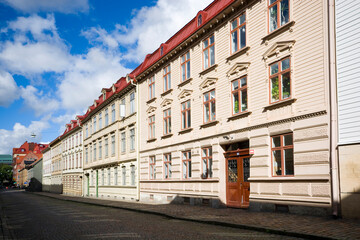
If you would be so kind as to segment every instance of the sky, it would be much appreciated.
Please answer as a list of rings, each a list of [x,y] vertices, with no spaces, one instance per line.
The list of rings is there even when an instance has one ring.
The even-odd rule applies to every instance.
[[[129,73],[143,61],[146,54],[151,53],[194,17],[198,12],[210,4],[213,0],[137,0],[131,1],[113,0],[0,0],[0,154],[11,154],[14,147],[18,147],[25,141],[48,143],[63,133],[66,124],[79,115],[83,115],[87,109],[100,94],[102,88],[109,87],[121,77]]]

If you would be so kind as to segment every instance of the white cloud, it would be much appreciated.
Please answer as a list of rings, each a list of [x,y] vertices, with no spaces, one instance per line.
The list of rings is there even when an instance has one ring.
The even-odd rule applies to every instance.
[[[125,57],[130,60],[134,60],[139,62],[143,61],[146,54],[151,53],[180,29],[196,15],[198,11],[203,9],[214,0],[184,0],[180,1],[168,0],[159,0],[155,6],[151,7],[144,7],[139,10],[134,12],[134,16],[131,21],[129,26],[117,25],[116,30],[112,33],[114,38],[121,44],[130,47]]]
[[[11,154],[12,152],[12,148],[14,148],[18,147],[23,143],[26,141],[33,141],[38,142],[40,141],[42,137],[41,132],[45,129],[49,128],[49,126],[48,122],[44,121],[32,121],[30,125],[28,126],[27,127],[19,123],[15,123],[12,130],[10,130],[0,129],[0,154]],[[31,133],[35,133],[36,137],[35,138],[31,138]]]
[[[88,0],[2,0],[1,2],[6,4],[19,11],[27,13],[44,12],[56,12],[69,13],[84,12],[88,12],[89,6]]]
[[[13,78],[8,72],[0,71],[0,106],[1,106],[7,107],[8,106],[15,100],[19,97],[17,84],[16,83]]]
[[[102,27],[93,27],[89,29],[82,31],[82,35],[86,37],[89,41],[89,42],[94,43],[105,44],[107,47],[112,48],[116,48],[119,46],[117,40],[112,36],[106,30],[101,28]]]
[[[30,85],[29,85],[24,88],[25,87],[20,87],[20,94],[23,99],[24,99],[24,103],[26,107],[33,110],[36,116],[39,116],[44,114],[47,113],[55,111],[59,108],[59,102],[50,96],[48,95],[44,95],[43,92],[39,92],[36,88]]]

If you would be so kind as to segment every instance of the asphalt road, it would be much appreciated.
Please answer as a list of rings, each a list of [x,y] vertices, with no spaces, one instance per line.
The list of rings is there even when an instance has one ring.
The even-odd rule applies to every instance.
[[[196,239],[196,240],[205,239],[297,239],[292,237],[281,236],[259,232],[190,222],[170,219],[163,217],[118,209],[84,204],[64,201],[31,194],[23,191],[13,190],[15,191],[4,191],[0,192],[0,211],[4,233],[10,239],[111,239]]]

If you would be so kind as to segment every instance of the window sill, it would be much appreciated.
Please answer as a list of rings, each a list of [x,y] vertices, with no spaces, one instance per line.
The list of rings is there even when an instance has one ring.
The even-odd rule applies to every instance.
[[[156,100],[156,97],[155,97],[151,99],[146,102],[148,104],[149,104]]]
[[[135,112],[134,112],[129,115],[121,118],[120,120],[123,121],[135,115],[137,113]]]
[[[291,21],[289,22],[277,29],[273,31],[264,37],[262,39],[263,42],[268,40],[286,31],[287,30],[289,30],[295,23],[295,21]]]
[[[184,129],[178,132],[178,134],[182,134],[187,133],[193,130],[193,128],[186,128],[188,129]]]
[[[232,60],[237,57],[246,53],[247,53],[250,48],[248,45],[247,47],[245,47],[239,50],[228,57],[226,58],[226,62],[230,62],[228,61]]]
[[[228,121],[230,121],[245,117],[246,117],[252,113],[253,112],[245,111],[247,112],[242,112],[232,116],[228,118]]]
[[[199,73],[200,77],[201,76],[209,72],[214,70],[218,65],[219,64],[215,64],[211,66],[204,70]]]
[[[161,94],[162,97],[168,94],[174,90],[172,89],[170,89],[162,93]]]
[[[310,176],[302,177],[304,176],[299,177],[291,176],[276,176],[265,178],[267,177],[256,177],[248,178],[248,180],[252,182],[261,181],[261,182],[266,181],[306,181],[327,181],[329,180],[329,176],[327,175],[323,175],[321,176]]]
[[[161,135],[161,139],[165,139],[170,137],[174,135],[171,133],[167,134],[166,134],[162,136]]]
[[[157,138],[152,138],[147,140],[148,143],[153,142],[157,140]]]
[[[273,103],[263,108],[263,112],[266,111],[271,110],[277,108],[284,107],[282,106],[290,105],[297,100],[295,99],[297,98],[290,98],[292,99],[288,99],[280,101],[279,102]]]
[[[200,129],[203,128],[205,128],[216,125],[216,124],[220,122],[216,120],[214,121],[213,121],[200,125]]]
[[[178,84],[178,87],[181,87],[187,84],[192,81],[192,78],[189,78],[185,80]]]

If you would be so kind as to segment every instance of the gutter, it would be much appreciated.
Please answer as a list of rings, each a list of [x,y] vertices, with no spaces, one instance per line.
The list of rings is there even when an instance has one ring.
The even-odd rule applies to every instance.
[[[135,75],[130,81],[130,83],[136,87],[136,131],[135,135],[136,139],[136,149],[137,169],[137,192],[136,201],[140,201],[140,139],[139,141],[140,135],[140,130],[139,126],[140,120],[140,111],[139,86],[138,82],[134,83],[135,77]]]
[[[331,186],[332,215],[335,217],[339,217],[340,213],[340,182],[339,178],[338,145],[337,147],[338,139],[337,98],[337,84],[336,61],[336,35],[335,31],[336,27],[335,22],[335,0],[328,0],[328,41],[329,75],[329,99],[330,129],[330,164]]]

